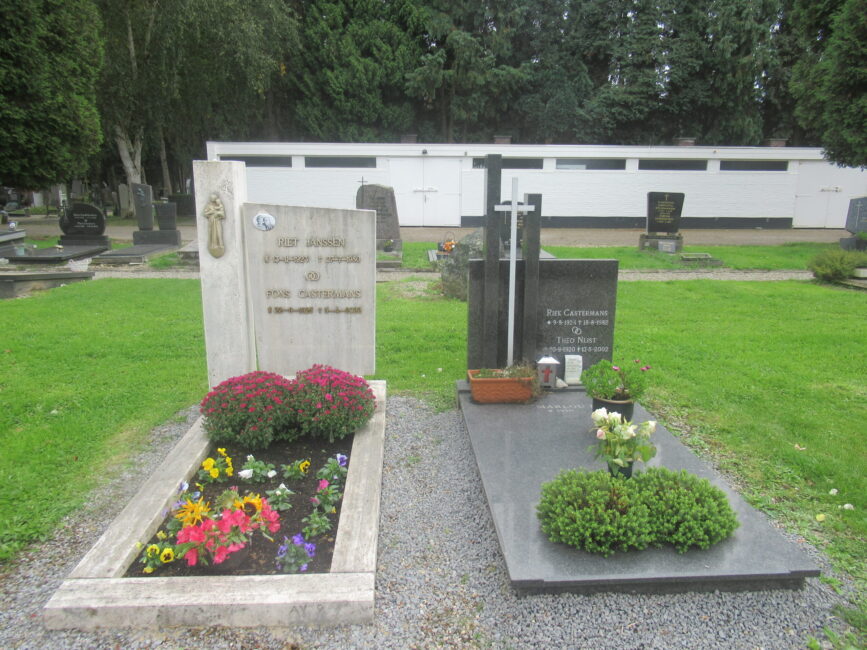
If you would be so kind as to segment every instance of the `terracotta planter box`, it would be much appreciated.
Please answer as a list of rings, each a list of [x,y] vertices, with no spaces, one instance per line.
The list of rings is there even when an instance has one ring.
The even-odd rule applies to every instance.
[[[536,377],[505,377],[477,378],[479,370],[467,370],[471,392],[471,396],[474,401],[480,403],[525,403],[530,401],[534,398],[533,387]]]

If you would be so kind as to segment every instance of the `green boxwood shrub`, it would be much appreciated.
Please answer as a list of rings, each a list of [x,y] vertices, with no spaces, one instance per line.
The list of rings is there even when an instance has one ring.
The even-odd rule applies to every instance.
[[[823,251],[816,256],[808,263],[808,267],[818,279],[828,282],[839,282],[851,277],[856,266],[867,265],[867,254],[862,252],[850,251],[835,248]]]
[[[577,548],[607,556],[615,551],[640,550],[651,544],[658,546],[669,543],[682,553],[692,546],[705,548],[729,536],[739,524],[724,494],[706,480],[684,472],[673,472],[664,468],[650,468],[630,479],[616,478],[603,471],[592,472],[569,470],[562,472],[552,481],[543,485],[541,499],[536,511],[543,531],[551,541],[565,543]]]

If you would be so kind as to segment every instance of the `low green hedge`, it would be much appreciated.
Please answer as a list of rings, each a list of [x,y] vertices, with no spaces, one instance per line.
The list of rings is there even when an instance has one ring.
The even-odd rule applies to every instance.
[[[615,478],[605,471],[592,472],[569,470],[562,472],[552,481],[543,485],[541,500],[536,509],[543,531],[551,541],[564,543],[577,548],[607,556],[615,551],[640,550],[652,545],[671,544],[681,553],[693,546],[704,549],[728,537],[739,525],[724,493],[708,482],[684,471],[673,472],[664,468],[650,468],[630,479]]]

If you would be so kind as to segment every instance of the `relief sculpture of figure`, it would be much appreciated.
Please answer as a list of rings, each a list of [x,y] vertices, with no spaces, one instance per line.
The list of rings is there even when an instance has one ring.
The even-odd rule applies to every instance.
[[[225,248],[223,238],[222,222],[225,220],[225,210],[222,202],[217,193],[212,193],[210,200],[206,205],[204,209],[204,216],[208,221],[209,225],[208,230],[208,249],[213,257],[218,258],[224,254]]]

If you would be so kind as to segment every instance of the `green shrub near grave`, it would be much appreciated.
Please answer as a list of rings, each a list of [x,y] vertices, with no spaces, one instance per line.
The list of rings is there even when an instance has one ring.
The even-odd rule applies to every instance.
[[[851,277],[855,268],[862,265],[867,265],[867,254],[860,252],[844,250],[837,248],[827,250],[814,257],[808,264],[808,268],[812,271],[818,279],[828,282],[839,282]]]
[[[550,541],[566,543],[577,548],[607,556],[615,551],[640,550],[651,544],[658,546],[670,543],[681,553],[693,546],[704,549],[728,537],[739,524],[723,492],[708,482],[684,471],[673,472],[664,468],[650,468],[631,479],[616,478],[603,471],[592,472],[569,470],[560,473],[554,480],[543,485],[541,500],[536,509],[542,529]]]

